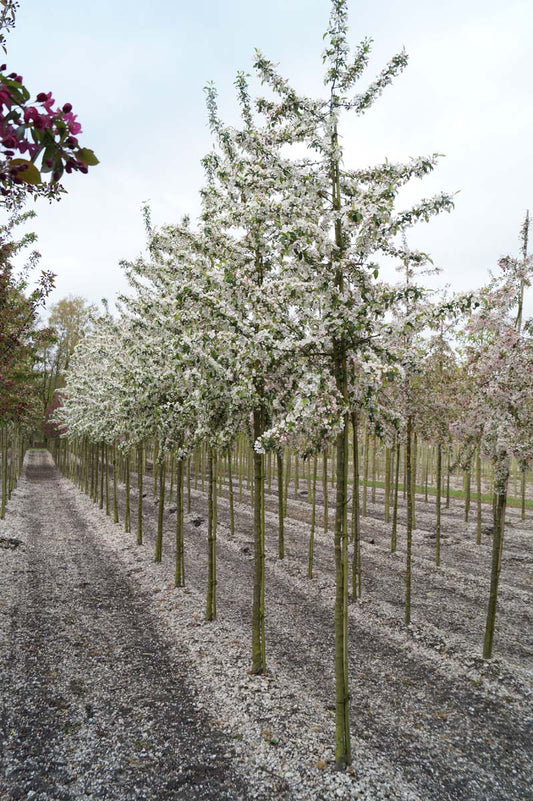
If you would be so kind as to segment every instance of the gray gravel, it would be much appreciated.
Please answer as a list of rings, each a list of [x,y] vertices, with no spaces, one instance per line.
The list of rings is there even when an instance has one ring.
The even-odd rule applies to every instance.
[[[287,524],[287,559],[281,563],[275,556],[275,497],[267,503],[267,636],[269,671],[267,677],[248,676],[251,556],[251,516],[249,503],[236,504],[237,535],[231,537],[225,523],[226,501],[221,497],[218,554],[218,620],[208,625],[203,619],[206,567],[205,494],[193,492],[193,510],[186,523],[187,588],[175,589],[172,580],[174,513],[166,509],[164,563],[154,565],[152,552],[156,513],[150,491],[145,500],[145,546],[140,547],[52,467],[48,456],[33,453],[0,534],[23,542],[0,551],[0,667],[9,670],[2,722],[6,747],[1,764],[9,777],[2,801],[13,798],[169,798],[344,799],[428,801],[529,801],[533,763],[531,752],[530,587],[531,526],[515,524],[505,548],[512,561],[512,571],[503,571],[497,642],[503,652],[488,664],[479,658],[479,627],[484,611],[489,547],[476,548],[460,521],[461,510],[448,512],[444,567],[437,571],[431,563],[431,514],[419,511],[415,546],[414,623],[408,630],[401,623],[402,556],[387,553],[387,531],[371,504],[363,529],[365,598],[350,607],[353,768],[344,775],[333,772],[332,655],[333,568],[330,537],[317,532],[316,574],[312,582],[305,577],[308,505],[291,499]]]
[[[16,528],[19,545],[2,560],[2,585],[1,673],[2,685],[0,799],[64,800],[71,799],[235,799],[248,797],[236,767],[233,745],[198,704],[198,692],[188,679],[190,665],[173,657],[150,612],[150,600],[130,580],[122,566],[109,560],[95,531],[72,502],[71,488],[59,477],[47,454],[32,452],[22,481],[4,527]]]

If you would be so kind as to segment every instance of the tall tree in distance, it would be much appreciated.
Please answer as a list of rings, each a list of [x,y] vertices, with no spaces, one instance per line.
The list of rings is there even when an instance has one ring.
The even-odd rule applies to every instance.
[[[73,352],[76,346],[91,329],[93,319],[97,313],[97,307],[79,296],[68,296],[51,305],[47,323],[47,330],[48,336],[44,339],[40,353],[41,391],[42,404],[45,409],[52,401],[55,391],[64,385],[64,374],[68,369]]]

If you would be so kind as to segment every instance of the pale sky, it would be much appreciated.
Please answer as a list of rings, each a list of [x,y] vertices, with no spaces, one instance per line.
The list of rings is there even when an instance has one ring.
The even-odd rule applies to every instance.
[[[86,176],[66,176],[67,195],[58,203],[38,202],[32,228],[38,235],[43,267],[58,274],[51,301],[76,293],[94,302],[105,296],[111,301],[126,288],[118,260],[135,258],[143,249],[144,237],[140,208],[143,201],[150,200],[155,224],[169,223],[198,210],[198,193],[203,181],[200,160],[211,147],[202,87],[212,79],[218,87],[221,117],[229,121],[236,119],[233,83],[237,70],[252,71],[254,48],[259,48],[300,91],[317,96],[323,93],[321,52],[330,9],[329,0],[142,0],[93,0],[83,3],[61,0],[22,0],[15,30],[8,35],[7,67],[20,73],[32,94],[51,90],[59,104],[71,102],[84,129],[79,142],[94,149],[101,163]],[[350,5],[351,39],[354,45],[367,35],[375,41],[370,67],[360,86],[371,80],[389,58],[405,46],[410,58],[409,66],[363,118],[357,118],[344,128],[345,166],[359,167],[436,152],[446,154],[437,170],[414,187],[410,199],[443,191],[458,192],[455,211],[417,228],[408,242],[429,252],[443,272],[438,280],[457,289],[471,289],[483,283],[501,255],[518,253],[518,235],[527,207],[533,211],[532,135],[533,131],[533,2],[527,0],[352,0]]]

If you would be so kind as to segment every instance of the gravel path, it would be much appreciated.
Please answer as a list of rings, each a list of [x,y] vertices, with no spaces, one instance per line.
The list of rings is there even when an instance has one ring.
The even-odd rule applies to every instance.
[[[197,704],[197,692],[188,680],[189,664],[172,657],[149,611],[150,603],[120,565],[109,560],[94,529],[73,502],[69,485],[59,477],[47,453],[32,452],[4,529],[15,526],[21,545],[0,551],[4,581],[12,579],[12,586],[2,586],[3,629],[0,638],[2,685],[0,799],[54,799],[235,799],[247,797],[235,768],[233,748]]]
[[[193,490],[193,512],[185,517],[186,589],[173,587],[173,510],[166,507],[163,564],[152,562],[157,509],[149,490],[145,499],[145,545],[141,547],[52,467],[49,455],[33,452],[0,535],[21,537],[27,545],[8,549],[0,574],[7,583],[0,608],[0,649],[10,673],[3,724],[7,741],[8,798],[76,799],[81,798],[243,798],[306,801],[340,799],[428,801],[529,801],[533,774],[530,605],[532,528],[513,519],[506,544],[497,635],[497,656],[488,664],[479,657],[490,556],[488,541],[480,550],[462,521],[460,508],[449,509],[443,568],[432,565],[431,512],[420,508],[415,538],[413,626],[402,625],[402,530],[398,556],[387,552],[387,528],[380,522],[377,503],[363,523],[364,598],[350,607],[353,768],[343,775],[333,771],[333,565],[330,535],[316,534],[316,575],[310,582],[305,575],[309,507],[304,500],[290,500],[286,531],[286,560],[275,557],[276,498],[268,499],[266,585],[268,676],[248,676],[250,651],[251,513],[249,503],[236,504],[236,533],[231,538],[226,524],[227,500],[219,498],[217,621],[207,624],[203,618],[206,571],[205,494]],[[1,630],[4,621],[11,620],[12,632]],[[26,794],[38,776],[35,796]],[[43,710],[35,723],[33,707]],[[26,781],[22,794],[12,793]]]

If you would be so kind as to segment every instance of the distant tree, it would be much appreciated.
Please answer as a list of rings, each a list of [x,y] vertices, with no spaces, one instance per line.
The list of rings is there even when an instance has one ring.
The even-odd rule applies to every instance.
[[[64,385],[64,373],[68,369],[71,357],[75,347],[80,341],[91,329],[91,320],[97,312],[96,306],[80,296],[70,296],[61,299],[51,306],[48,321],[48,328],[43,330],[42,346],[40,351],[41,397],[44,410],[50,404],[56,390]]]

